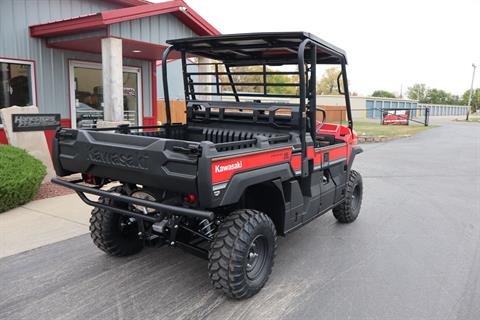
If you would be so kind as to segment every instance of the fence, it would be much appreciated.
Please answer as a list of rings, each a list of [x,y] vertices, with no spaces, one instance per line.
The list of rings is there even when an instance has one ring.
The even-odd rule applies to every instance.
[[[382,116],[382,110],[397,109],[410,109],[410,119],[425,118],[425,109],[429,108],[430,112],[429,116],[465,116],[469,108],[465,106],[450,106],[444,105],[422,104],[415,102],[372,99],[366,99],[366,108],[359,108],[354,106],[352,109],[352,116],[355,121],[372,119],[381,120]],[[346,123],[347,115],[345,106],[325,105],[317,105],[326,111],[327,117],[324,122],[337,123]],[[185,114],[185,102],[182,100],[172,100],[171,104],[172,122],[178,122],[185,123],[186,119]],[[163,100],[157,101],[158,115],[158,120],[165,124],[166,119],[165,112],[165,104]],[[317,111],[317,119],[322,121],[322,114]]]
[[[181,100],[170,100],[171,116],[173,123],[186,123],[186,112],[185,114],[186,106],[185,101]],[[157,103],[158,117],[157,121],[159,121],[162,123],[166,123],[165,101],[160,99]]]

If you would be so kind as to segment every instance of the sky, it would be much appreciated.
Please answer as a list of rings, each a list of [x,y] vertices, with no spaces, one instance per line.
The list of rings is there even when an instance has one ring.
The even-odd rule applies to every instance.
[[[442,89],[455,94],[460,94],[469,89],[473,70],[472,63],[480,65],[480,0],[401,0],[328,0],[297,0],[293,1],[271,0],[185,0],[189,5],[222,33],[232,33],[274,31],[307,31],[347,51],[350,90],[361,95],[367,95],[378,89],[387,90],[399,94],[402,87],[404,96],[408,86],[417,83],[424,83],[429,87]],[[480,68],[478,68],[474,87],[480,87]]]

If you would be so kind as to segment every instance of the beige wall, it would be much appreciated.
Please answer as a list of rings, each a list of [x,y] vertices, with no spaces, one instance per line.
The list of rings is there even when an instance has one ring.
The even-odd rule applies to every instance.
[[[334,95],[330,96],[324,95],[318,95],[316,101],[317,99],[317,106],[322,107],[322,106],[341,107],[345,108],[345,100],[344,96],[340,95]],[[366,98],[364,97],[352,96],[354,97],[350,97],[351,106],[352,110],[352,115],[354,119],[364,119],[365,115],[366,103]]]

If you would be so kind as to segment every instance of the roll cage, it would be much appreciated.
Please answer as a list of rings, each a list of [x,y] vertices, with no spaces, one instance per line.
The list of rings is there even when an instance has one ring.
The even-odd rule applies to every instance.
[[[199,121],[199,117],[208,121],[227,121],[224,110],[231,108],[251,110],[252,120],[257,121],[261,119],[273,126],[279,126],[278,119],[283,117],[276,112],[280,109],[288,109],[291,113],[289,120],[282,122],[299,131],[302,148],[302,169],[307,158],[306,135],[307,129],[314,142],[316,137],[316,72],[317,64],[339,64],[342,70],[336,81],[340,92],[345,96],[348,126],[353,130],[353,124],[346,69],[347,59],[344,51],[309,33],[303,32],[274,32],[272,33],[253,33],[198,37],[170,40],[166,42],[171,45],[164,51],[162,59],[162,73],[167,127],[171,125],[171,115],[169,95],[167,63],[172,53],[181,58],[187,111],[187,122]],[[297,78],[298,82],[272,83],[267,80],[274,75],[287,75]],[[298,99],[298,103],[282,103],[267,101],[241,101],[254,98],[281,98]],[[280,94],[268,90],[276,86],[293,87],[297,88],[294,94]],[[251,75],[260,76],[261,81],[249,82],[234,81],[234,75]],[[295,71],[268,70],[267,66],[283,66],[290,65],[298,67]],[[256,86],[264,89],[259,92],[243,92],[236,89],[240,86]],[[261,71],[233,71],[233,67],[261,66]],[[190,71],[189,66],[210,66],[213,71]],[[218,62],[193,62],[188,57],[204,57]],[[215,82],[198,82],[198,76],[214,76]],[[218,100],[199,100],[199,96],[216,96]],[[195,90],[196,86],[208,87],[212,90],[201,92]],[[222,97],[231,97],[236,101],[217,101]],[[222,90],[224,86],[230,87],[230,91]],[[343,90],[341,90],[340,77],[343,81]],[[215,116],[211,109],[219,110]]]

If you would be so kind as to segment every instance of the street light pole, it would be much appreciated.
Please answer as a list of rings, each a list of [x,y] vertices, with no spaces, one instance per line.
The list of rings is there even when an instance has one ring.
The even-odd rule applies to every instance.
[[[468,104],[469,107],[471,107],[472,96],[473,94],[473,88],[475,75],[476,67],[477,67],[473,62],[472,64],[473,70],[471,84],[469,95]]]

